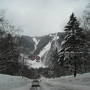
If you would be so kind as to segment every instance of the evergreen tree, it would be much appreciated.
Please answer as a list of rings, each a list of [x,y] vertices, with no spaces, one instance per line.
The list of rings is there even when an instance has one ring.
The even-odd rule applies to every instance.
[[[53,52],[53,56],[52,54],[53,58],[53,61],[52,61],[54,65],[54,67],[56,67],[58,63],[58,57],[59,59],[58,51],[57,47]]]
[[[18,66],[20,66],[19,61],[19,54],[18,43],[17,43],[15,35],[13,36],[11,32],[10,33],[8,29],[10,29],[9,25],[5,22],[4,18],[0,18],[0,73],[11,74],[12,75],[13,74],[17,74],[20,67]]]
[[[52,63],[51,67],[52,65],[51,69],[53,73],[53,77],[60,77],[62,72],[61,69],[60,65],[58,61],[59,57],[58,49],[56,47],[53,51],[52,56]]]
[[[83,52],[85,45],[85,40],[84,39],[85,37],[83,33],[83,30],[80,26],[80,24],[76,17],[75,18],[74,13],[72,13],[71,17],[70,15],[70,20],[69,21],[65,27],[65,34],[66,32],[65,37],[63,43],[62,41],[61,49],[59,53],[60,53],[60,57],[59,61],[61,65],[68,65],[68,67],[73,67],[74,71],[74,77],[76,77],[77,71],[79,67],[82,62],[81,58],[80,57],[80,56]]]

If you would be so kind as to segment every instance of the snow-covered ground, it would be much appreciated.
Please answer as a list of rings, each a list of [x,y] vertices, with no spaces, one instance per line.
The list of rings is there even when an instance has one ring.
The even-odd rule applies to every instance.
[[[75,78],[72,76],[67,76],[59,78],[54,79],[50,79],[44,80],[44,83],[49,87],[51,88],[48,90],[52,89],[53,90],[90,90],[90,73],[85,73],[87,74],[77,75],[77,77]]]
[[[0,74],[0,90],[19,90],[17,89],[22,87],[23,88],[28,88],[25,86],[30,86],[31,82],[32,81],[24,77],[23,78],[18,76],[12,76]],[[28,89],[18,89],[21,90],[30,90]]]
[[[39,90],[90,90],[90,73],[85,73],[87,74],[77,75],[77,77],[75,78],[72,76],[67,76],[59,78],[54,79],[50,79],[42,78],[41,77],[40,86]],[[31,87],[31,80],[30,80],[26,78],[19,77],[6,75],[0,75],[0,90],[32,90]],[[33,90],[35,90],[34,88]]]

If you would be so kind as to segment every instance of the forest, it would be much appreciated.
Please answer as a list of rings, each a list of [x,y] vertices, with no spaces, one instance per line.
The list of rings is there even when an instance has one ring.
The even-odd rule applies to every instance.
[[[30,48],[26,50],[27,52],[31,50],[33,50],[34,46],[33,45],[29,46],[28,41],[26,41],[23,39],[23,35],[20,35],[19,30],[18,28],[10,23],[9,22],[4,16],[0,16],[0,72],[1,74],[5,74],[17,76],[25,76],[32,79],[33,78],[39,78],[42,76],[49,78],[53,78],[58,77],[69,75],[74,75],[75,78],[77,75],[78,74],[90,72],[90,12],[90,8],[89,7],[89,11],[85,10],[83,15],[81,18],[77,17],[76,17],[75,13],[73,13],[71,14],[67,23],[64,27],[63,35],[63,39],[59,50],[56,48],[53,50],[51,55],[52,57],[52,59],[50,59],[52,63],[48,65],[49,66],[45,68],[41,67],[37,69],[33,68],[28,68],[28,67],[23,61],[21,54],[23,52],[24,54],[24,48],[22,46],[27,47]],[[36,50],[35,49],[34,55],[39,53],[40,49],[41,51],[43,46],[48,43],[48,40],[52,39],[51,38],[47,36],[46,38],[42,38],[42,42],[39,43]],[[30,43],[34,41],[29,41]],[[90,5],[88,6],[90,7]]]

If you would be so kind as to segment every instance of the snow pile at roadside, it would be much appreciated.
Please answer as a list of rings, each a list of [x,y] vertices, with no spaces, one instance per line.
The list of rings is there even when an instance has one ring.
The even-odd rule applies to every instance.
[[[0,74],[0,90],[12,90],[17,88],[26,86],[27,84],[31,82],[30,80],[24,77],[23,78],[19,76],[12,76]]]
[[[59,78],[53,79],[47,79],[46,81],[44,80],[45,83],[50,86],[53,86],[54,89],[59,90],[61,89],[62,90],[90,90],[90,73],[85,73],[87,74],[82,74],[80,75],[79,73],[75,79],[73,76],[67,76]],[[57,88],[58,88],[59,89],[57,89]]]

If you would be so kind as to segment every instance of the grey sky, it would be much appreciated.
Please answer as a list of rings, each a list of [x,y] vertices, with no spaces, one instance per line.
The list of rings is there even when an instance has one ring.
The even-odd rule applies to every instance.
[[[72,12],[75,12],[77,16],[81,14],[83,9],[84,9],[87,4],[88,0],[0,0],[0,8],[6,10],[6,16],[10,21],[11,22],[18,26],[19,26],[24,30],[24,34],[31,35],[43,35],[56,32],[63,31],[63,28],[67,21],[69,17]]]

